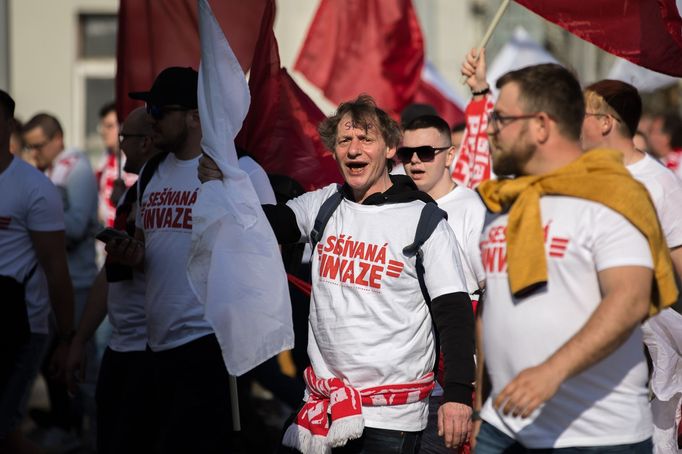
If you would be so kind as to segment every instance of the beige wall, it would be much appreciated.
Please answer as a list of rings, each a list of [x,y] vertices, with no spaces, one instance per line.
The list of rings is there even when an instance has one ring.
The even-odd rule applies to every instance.
[[[74,108],[74,74],[76,61],[78,21],[78,13],[116,13],[118,6],[118,0],[11,0],[9,6],[10,90],[17,103],[17,116],[25,121],[39,111],[49,111],[59,118],[64,129],[67,143],[79,143],[71,137],[77,128],[74,123],[76,115]]]

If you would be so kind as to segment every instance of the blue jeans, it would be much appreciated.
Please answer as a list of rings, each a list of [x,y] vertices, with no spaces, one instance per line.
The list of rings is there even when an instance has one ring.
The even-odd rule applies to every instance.
[[[475,454],[519,454],[523,453],[544,454],[596,454],[600,453],[611,454],[650,454],[653,450],[652,440],[648,439],[639,443],[620,445],[578,447],[535,449],[528,449],[518,442],[504,433],[500,431],[490,424],[483,421],[476,442]]]
[[[369,428],[365,428],[362,436],[358,439],[349,441],[345,446],[332,449],[332,454],[415,454],[419,452],[421,436],[422,432],[408,432],[383,429]]]
[[[332,449],[332,454],[415,454],[419,453],[422,432],[408,432],[384,429],[369,428],[365,427],[362,435],[359,439],[348,441],[346,445],[342,447]],[[289,454],[300,453],[296,449],[280,445],[277,454]],[[285,423],[284,431],[293,420],[293,414],[289,422]]]

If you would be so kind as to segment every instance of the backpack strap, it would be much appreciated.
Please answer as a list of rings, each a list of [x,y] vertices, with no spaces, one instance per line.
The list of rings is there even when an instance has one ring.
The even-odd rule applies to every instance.
[[[403,248],[403,252],[407,257],[416,256],[416,268],[419,285],[429,310],[431,306],[431,301],[424,279],[423,253],[421,247],[429,238],[442,219],[447,219],[447,213],[441,209],[433,202],[428,202],[423,206],[417,226],[413,243]]]
[[[328,199],[324,201],[320,208],[316,217],[312,231],[310,233],[310,240],[314,252],[315,245],[319,242],[329,220],[334,212],[343,200],[343,194],[339,185],[336,192],[331,195]]]
[[[421,247],[429,238],[435,229],[442,220],[447,218],[447,212],[439,208],[435,202],[428,202],[423,206],[417,226],[413,243],[403,248],[403,253],[408,256],[416,256],[416,268],[419,285],[429,311],[431,314],[431,300],[425,283],[424,276],[425,271],[423,263],[423,253]],[[440,348],[440,341],[435,322],[432,316],[432,322],[435,341],[435,362],[433,370],[437,377],[439,370]]]
[[[169,152],[162,152],[155,155],[146,162],[141,171],[138,180],[137,184],[139,188],[137,193],[138,201],[138,206],[142,208],[142,201],[145,190],[150,181],[161,162],[168,156]]]

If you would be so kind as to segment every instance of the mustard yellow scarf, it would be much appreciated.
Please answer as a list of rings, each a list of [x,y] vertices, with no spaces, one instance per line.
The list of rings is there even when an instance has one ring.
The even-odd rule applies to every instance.
[[[551,173],[537,176],[525,176],[512,179],[490,180],[479,185],[477,190],[489,210],[493,212],[509,212],[507,231],[507,267],[511,291],[516,296],[520,296],[547,282],[547,265],[544,250],[544,239],[539,202],[542,195],[556,195],[576,197],[598,202],[621,214],[639,230],[647,239],[652,253],[655,282],[650,311],[651,316],[675,302],[678,294],[669,252],[653,204],[645,187],[633,178],[622,163],[622,154],[616,150],[596,149],[585,153],[577,160]]]

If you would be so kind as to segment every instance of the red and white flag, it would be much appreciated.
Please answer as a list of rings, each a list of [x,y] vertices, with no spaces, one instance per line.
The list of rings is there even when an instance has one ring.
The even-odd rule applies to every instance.
[[[310,27],[294,68],[320,89],[329,100],[336,104],[353,99],[362,93],[370,94],[379,106],[396,118],[405,107],[412,103],[430,103],[450,125],[463,121],[463,103],[459,102],[432,65],[425,63],[423,38],[416,13],[410,0],[349,0],[342,2],[334,0],[322,0]]]
[[[481,182],[491,178],[491,169],[492,165],[489,150],[489,143],[486,131],[488,114],[494,107],[492,96],[488,95],[480,99],[471,101],[465,110],[466,124],[465,130],[460,147],[454,161],[452,173],[453,180],[459,184],[472,188],[477,187]]]
[[[294,67],[312,83],[321,89],[326,98],[337,104],[355,98],[362,93],[370,94],[380,107],[396,115],[411,102],[421,82],[421,75],[424,62],[424,51],[423,40],[416,13],[410,0],[322,0],[311,25]]]
[[[638,0],[634,1],[612,0],[587,1],[565,0],[516,0],[516,2],[583,39],[594,44],[608,52],[626,59],[636,64],[658,72],[682,78],[682,9],[680,0]]]

